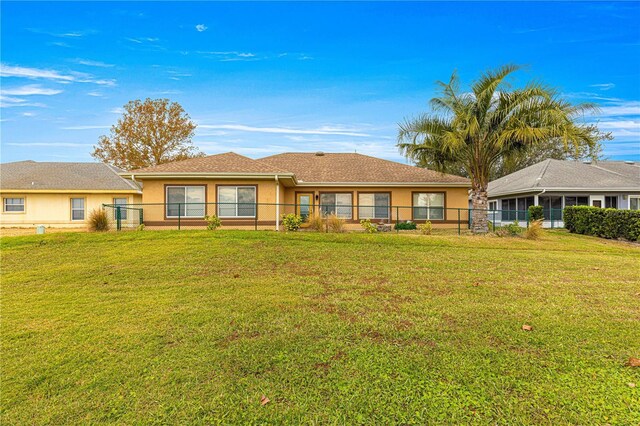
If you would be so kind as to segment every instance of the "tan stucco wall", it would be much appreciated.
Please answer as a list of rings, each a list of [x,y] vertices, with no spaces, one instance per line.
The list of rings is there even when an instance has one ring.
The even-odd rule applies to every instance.
[[[249,185],[257,187],[257,193],[258,203],[276,204],[276,184],[275,180],[236,180],[178,179],[172,179],[150,180],[146,179],[144,183],[142,200],[143,204],[155,203],[162,204],[166,203],[165,196],[165,189],[167,185],[206,185],[206,199],[207,203],[217,203],[217,186],[223,185],[227,186],[242,185]],[[156,206],[146,206],[144,208],[144,220],[154,222],[165,220],[165,213],[164,206],[160,205]],[[274,220],[275,216],[275,207],[260,206],[258,212],[259,218]],[[214,204],[207,204],[207,215],[215,214],[216,210]],[[281,197],[285,194],[281,188]]]
[[[114,198],[127,198],[129,203],[140,203],[142,198],[140,194],[121,193],[14,193],[0,192],[2,199],[2,213],[0,213],[0,227],[32,227],[38,225],[42,225],[54,227],[66,227],[81,228],[86,227],[86,220],[93,209],[101,208],[103,204],[112,204]],[[85,198],[85,221],[71,221],[71,198]],[[25,212],[4,212],[4,198],[25,198]]]
[[[464,209],[461,213],[462,217],[466,217],[466,210],[468,207],[468,188],[419,187],[304,187],[297,187],[295,188],[286,188],[285,197],[285,203],[290,204],[295,204],[296,200],[296,192],[310,192],[314,193],[315,204],[319,202],[316,198],[322,192],[347,192],[352,193],[353,204],[358,206],[358,193],[387,192],[391,193],[392,216],[392,220],[396,220],[398,214],[400,220],[412,220],[412,200],[414,192],[439,193],[445,193],[445,222],[458,221],[458,213],[456,209]],[[353,213],[353,220],[358,220],[358,212],[356,207]],[[437,225],[437,220],[432,222]]]
[[[392,220],[396,221],[398,213],[400,220],[412,220],[412,192],[439,192],[445,194],[446,217],[444,222],[433,221],[434,226],[450,226],[454,220],[457,224],[458,217],[456,208],[463,209],[461,219],[464,220],[467,216],[466,212],[468,207],[468,188],[423,187],[285,187],[281,182],[279,200],[281,204],[289,204],[290,206],[280,205],[279,214],[293,213],[296,200],[295,192],[308,192],[314,194],[314,198],[322,192],[351,192],[353,196],[353,204],[358,205],[358,193],[383,192],[391,192],[391,205],[401,207],[392,211]],[[275,221],[276,217],[276,184],[274,180],[258,180],[254,179],[238,180],[178,179],[161,179],[155,180],[145,179],[142,200],[144,204],[158,203],[156,206],[144,205],[144,217],[145,223],[150,222],[154,223],[166,221],[164,208],[165,198],[165,189],[167,185],[206,185],[206,193],[207,203],[217,203],[217,185],[257,185],[257,200],[259,204],[272,204],[258,206],[258,220],[262,222]],[[355,207],[352,222],[358,227],[358,211]],[[216,212],[214,204],[208,204],[207,209],[207,214],[212,214]],[[253,219],[237,219],[241,221],[251,222]]]

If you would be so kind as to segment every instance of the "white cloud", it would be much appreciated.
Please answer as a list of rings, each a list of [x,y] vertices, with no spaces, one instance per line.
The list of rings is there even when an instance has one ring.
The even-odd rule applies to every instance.
[[[108,112],[115,114],[123,114],[125,112],[124,108],[120,107],[115,107],[117,108],[113,108]]]
[[[0,108],[19,107],[46,107],[46,105],[41,103],[35,103],[29,102],[25,99],[15,97],[0,95]]]
[[[254,53],[247,52],[231,51],[197,51],[194,53],[209,57],[214,58],[220,61],[252,61],[258,59]]]
[[[88,59],[77,58],[71,61],[73,62],[82,65],[94,67],[108,68],[116,66],[114,64],[110,64],[99,61],[90,60]]]
[[[96,97],[102,97],[104,96],[103,93],[94,91],[90,91],[92,92],[87,92],[88,97],[89,96]]]
[[[337,127],[330,127],[326,126],[310,129],[297,129],[281,127],[258,127],[236,124],[229,124],[211,125],[203,124],[198,126],[199,128],[208,129],[231,130],[247,132],[267,133],[309,135],[338,135],[360,137],[368,137],[372,135],[358,131]]]
[[[10,88],[2,88],[1,93],[5,95],[16,95],[20,96],[39,95],[54,95],[64,92],[61,90],[46,88],[44,88],[39,85],[25,85],[25,86]]]
[[[22,113],[22,116],[28,117],[32,117],[36,115],[36,113],[32,112],[26,112]]]
[[[128,37],[124,39],[137,44],[142,44],[146,42],[151,43],[153,43],[159,41],[159,38],[149,37],[147,37],[131,38]]]
[[[56,81],[60,83],[69,83],[73,82],[88,83],[109,86],[116,86],[116,80],[112,79],[96,79],[93,75],[85,73],[72,71],[67,74],[64,74],[54,70],[41,69],[0,64],[0,77],[16,77],[34,79],[48,79]]]
[[[0,76],[5,77],[19,77],[36,79],[38,78],[58,80],[69,81],[74,81],[75,79],[73,76],[60,74],[59,72],[51,70],[47,70],[32,68],[6,65],[4,64],[0,64]]]
[[[199,24],[195,26],[195,29],[199,32],[203,32],[207,30],[209,28],[205,25],[203,24]]]
[[[611,89],[615,87],[615,84],[613,83],[603,83],[601,84],[593,84],[589,86],[592,87],[593,87],[603,91],[606,91]]]

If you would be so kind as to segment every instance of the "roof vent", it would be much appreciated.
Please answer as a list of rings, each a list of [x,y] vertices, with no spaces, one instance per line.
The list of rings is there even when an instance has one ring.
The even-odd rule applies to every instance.
[[[625,160],[625,164],[629,164],[631,165],[635,164],[634,161],[627,160],[626,162]]]
[[[583,164],[590,164],[593,162],[590,160],[585,160],[584,159]]]
[[[324,152],[320,151],[319,151],[315,153],[315,156],[324,156],[325,154]]]

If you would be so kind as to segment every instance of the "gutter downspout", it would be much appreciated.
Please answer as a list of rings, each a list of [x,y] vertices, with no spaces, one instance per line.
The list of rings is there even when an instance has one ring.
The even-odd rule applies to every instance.
[[[546,191],[546,187],[545,189],[541,189],[543,190],[539,193],[534,195],[534,204],[535,206],[539,206],[539,196],[545,193]]]
[[[279,182],[278,175],[275,175],[276,189],[276,211],[275,232],[279,231],[279,227],[280,209]]]

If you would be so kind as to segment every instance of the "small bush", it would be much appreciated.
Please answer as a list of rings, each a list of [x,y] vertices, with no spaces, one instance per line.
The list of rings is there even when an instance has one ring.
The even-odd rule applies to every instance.
[[[543,226],[543,219],[538,219],[530,222],[529,227],[525,230],[523,234],[526,239],[535,240],[539,239],[544,233]]]
[[[378,232],[378,229],[376,225],[371,223],[371,219],[362,219],[364,220],[360,220],[360,223],[366,233],[374,233]]]
[[[416,230],[417,226],[415,222],[410,221],[406,221],[404,222],[399,222],[395,224],[394,229],[399,230]]]
[[[431,235],[432,231],[432,224],[430,221],[426,221],[426,222],[417,226],[418,229],[422,235]]]
[[[110,222],[107,214],[104,209],[93,209],[89,215],[88,222],[88,226],[89,230],[95,232],[99,232],[108,231],[110,228]]]
[[[299,215],[291,213],[290,214],[282,215],[282,223],[285,230],[293,232],[299,229],[303,222],[303,218]]]
[[[345,220],[340,218],[334,214],[330,214],[332,215],[327,216],[327,227],[330,232],[340,233],[345,232],[344,226],[345,224]]]
[[[530,206],[528,209],[529,215],[529,219],[531,222],[544,219],[543,206]]]
[[[518,225],[517,221],[514,221],[514,223],[500,227],[496,229],[495,234],[500,237],[511,236],[517,236],[521,234],[524,230],[523,228]]]
[[[136,229],[136,231],[144,231],[145,227],[145,225],[144,224],[140,224]]]
[[[306,223],[308,224],[308,228],[315,231],[320,232],[324,231],[325,222],[323,218],[320,214],[309,214],[306,219]]]
[[[214,215],[209,216],[205,216],[204,218],[207,223],[207,230],[209,230],[213,231],[220,227],[221,225],[221,221],[218,216],[214,214]]]
[[[598,207],[580,206],[571,206],[564,209],[563,216],[564,224],[566,229],[573,233],[597,236],[603,238],[614,239],[623,238],[632,241],[637,241],[640,237],[640,211],[612,209],[611,208],[603,209]]]

